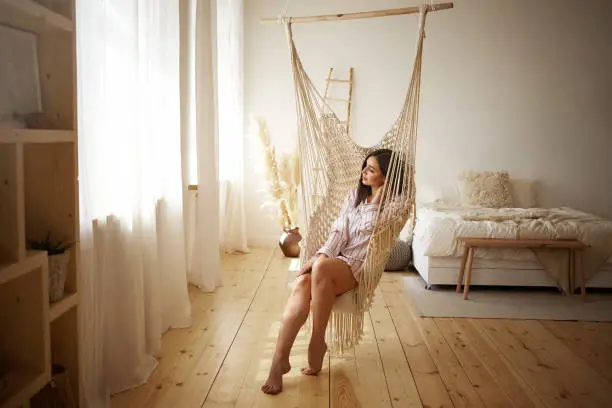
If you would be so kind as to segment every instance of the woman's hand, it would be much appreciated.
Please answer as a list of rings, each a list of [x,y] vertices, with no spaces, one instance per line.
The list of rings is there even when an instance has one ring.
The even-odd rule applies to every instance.
[[[308,261],[303,265],[302,266],[300,270],[297,274],[296,277],[309,273],[312,271],[313,263],[314,265],[313,259],[312,259]]]
[[[315,262],[319,259],[329,258],[327,257],[329,256],[322,254],[320,254],[315,256],[305,263],[297,274],[296,277],[309,273],[311,273]]]

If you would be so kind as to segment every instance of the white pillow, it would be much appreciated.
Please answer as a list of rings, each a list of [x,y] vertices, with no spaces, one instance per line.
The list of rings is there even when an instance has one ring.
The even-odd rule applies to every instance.
[[[539,207],[537,196],[537,181],[524,179],[510,179],[510,188],[513,200],[514,206],[518,208],[534,208]]]
[[[512,195],[510,189],[510,181],[508,172],[504,171],[466,171],[460,177],[459,190],[462,204],[467,205],[474,205],[492,208],[509,208],[513,207]]]

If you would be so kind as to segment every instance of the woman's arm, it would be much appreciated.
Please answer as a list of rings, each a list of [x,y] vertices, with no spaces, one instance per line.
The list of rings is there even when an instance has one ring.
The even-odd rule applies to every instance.
[[[325,255],[328,257],[333,258],[337,256],[343,248],[347,242],[347,238],[343,231],[333,230],[329,235],[328,239],[322,247],[317,251],[316,255]]]
[[[316,255],[325,255],[331,258],[336,257],[344,247],[348,241],[348,232],[347,225],[348,219],[346,215],[349,210],[351,205],[354,203],[356,191],[352,190],[347,194],[339,215],[333,224],[326,243],[317,251]]]
[[[362,212],[364,230],[372,232],[377,224],[379,217],[383,216],[383,220],[392,218],[393,215],[404,210],[406,207],[405,196],[401,195],[395,196],[382,204],[383,208],[379,212],[380,202],[382,194],[381,195],[382,188],[380,188],[371,203],[366,203],[362,204]]]
[[[316,252],[314,256],[303,265],[297,275],[298,276],[311,272],[313,266],[316,261],[321,258],[335,258],[345,246],[348,239],[348,235],[346,226],[347,222],[346,213],[354,201],[355,197],[352,190],[348,195],[340,211],[340,215],[336,219],[333,224],[327,240],[323,246]]]

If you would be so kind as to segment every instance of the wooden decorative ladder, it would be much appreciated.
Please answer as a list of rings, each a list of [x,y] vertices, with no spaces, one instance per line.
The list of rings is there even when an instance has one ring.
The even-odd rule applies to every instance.
[[[326,80],[326,85],[324,95],[324,100],[326,103],[331,102],[335,102],[346,103],[346,120],[341,121],[345,126],[348,134],[350,135],[350,121],[352,102],[353,74],[353,68],[351,67],[349,68],[348,79],[337,78],[333,77],[334,68],[330,67],[327,79]],[[341,98],[337,98],[329,97],[330,85],[332,83],[340,83],[348,85],[348,99]]]
[[[346,103],[346,119],[341,121],[340,123],[344,124],[347,132],[350,136],[350,117],[352,102],[353,72],[353,68],[351,66],[349,69],[348,79],[337,78],[333,77],[334,68],[330,67],[328,75],[326,79],[326,84],[323,98],[325,103],[329,105],[329,102],[335,102]],[[323,187],[322,177],[321,173],[323,170],[319,163],[315,163],[314,172],[314,193],[311,198],[314,207],[319,204],[322,197],[320,191]],[[329,97],[331,83],[335,83],[348,84],[348,99],[340,98],[335,98]]]

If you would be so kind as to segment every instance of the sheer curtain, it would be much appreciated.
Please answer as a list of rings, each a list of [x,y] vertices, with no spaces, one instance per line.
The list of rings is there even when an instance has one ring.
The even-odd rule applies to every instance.
[[[107,406],[109,394],[144,383],[156,365],[155,354],[159,351],[162,333],[169,328],[189,326],[191,313],[187,289],[187,274],[182,185],[179,38],[179,2],[160,0],[77,1],[77,82],[79,110],[78,125],[79,131],[80,247],[79,260],[82,273],[80,288],[83,406]]]
[[[219,281],[220,259],[219,230],[219,190],[217,112],[215,85],[215,44],[213,37],[216,28],[216,2],[209,0],[181,0],[181,56],[180,61],[182,77],[181,84],[181,111],[183,122],[183,155],[185,162],[183,174],[190,184],[198,186],[198,191],[189,190],[185,192],[188,267],[189,281],[204,291],[214,291]]]
[[[243,182],[244,166],[243,73],[243,0],[217,0],[217,7],[217,77],[219,116],[219,158],[221,227],[220,232],[221,247],[227,252],[248,252],[244,205],[244,186]]]
[[[243,0],[181,0],[181,24],[182,110],[183,120],[185,124],[183,149],[186,162],[183,175],[190,183],[199,187],[198,191],[185,191],[185,202],[189,274],[190,281],[205,291],[213,291],[218,283],[219,249],[229,253],[248,252],[244,204],[243,167],[244,158],[242,45],[243,9]],[[219,242],[209,239],[218,235]]]
[[[77,65],[78,69],[80,206],[81,326],[83,406],[108,406],[110,394],[143,384],[155,367],[163,332],[170,328],[189,326],[191,313],[186,284],[191,283],[206,291],[213,291],[219,283],[220,250],[247,252],[243,200],[242,59],[242,0],[148,0],[77,1]],[[199,185],[197,192],[187,188],[188,184]]]

